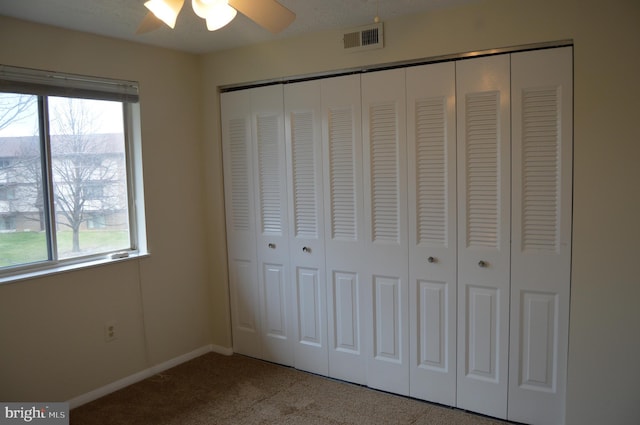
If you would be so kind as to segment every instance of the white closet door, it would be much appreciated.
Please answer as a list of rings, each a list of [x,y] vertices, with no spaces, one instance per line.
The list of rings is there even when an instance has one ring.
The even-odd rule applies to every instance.
[[[367,325],[362,300],[366,289],[363,276],[365,268],[364,246],[364,228],[362,162],[361,105],[360,75],[353,75],[323,80],[321,85],[323,157],[324,161],[324,194],[326,263],[329,349],[329,376],[360,384],[366,384],[367,339],[364,330]]]
[[[362,76],[363,138],[365,238],[364,260],[366,273],[362,279],[366,288],[363,306],[368,315],[366,328],[370,333],[370,349],[367,365],[367,380],[370,387],[405,395],[409,394],[409,307],[407,219],[406,124],[405,69],[367,73]]]
[[[245,91],[221,93],[221,113],[225,200],[228,259],[232,322],[232,332],[234,352],[258,358],[262,357],[260,317],[260,301],[257,271],[256,240],[253,188],[252,144],[251,121],[251,94]]]
[[[288,237],[286,167],[284,124],[283,119],[283,88],[279,85],[275,85],[251,89],[252,109],[252,129],[254,141],[255,201],[257,208],[256,226],[258,230],[257,239],[258,274],[259,279],[261,302],[263,359],[286,365],[293,365],[292,325],[291,302],[290,297],[292,293],[290,286]]]
[[[285,85],[284,89],[285,101],[285,122],[289,191],[289,234],[291,267],[293,328],[294,342],[294,364],[296,368],[324,375],[328,375],[327,324],[325,261],[322,176],[322,153],[320,80]]]
[[[512,55],[512,115],[513,185],[511,275],[511,330],[508,420],[532,424],[564,424],[568,341],[571,249],[572,143],[572,48],[567,48],[518,53]]]
[[[407,116],[409,230],[410,348],[410,396],[452,406],[456,404],[456,283],[457,263],[456,240],[456,162],[455,65],[451,62],[406,68]]]
[[[510,82],[509,55],[501,55],[460,61],[456,64],[457,78],[458,198],[458,314],[457,407],[506,419],[507,403],[509,325],[510,223]]]

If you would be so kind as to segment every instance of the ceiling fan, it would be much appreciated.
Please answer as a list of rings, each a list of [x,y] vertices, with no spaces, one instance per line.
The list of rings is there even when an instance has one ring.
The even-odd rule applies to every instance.
[[[238,11],[272,33],[277,33],[285,29],[296,17],[295,13],[282,5],[276,0],[191,0],[193,10],[197,15],[206,20],[208,30],[213,31],[223,27],[233,19]],[[155,30],[164,23],[173,29],[178,15],[183,7],[185,0],[148,0],[143,4],[149,10],[135,33],[140,34]]]

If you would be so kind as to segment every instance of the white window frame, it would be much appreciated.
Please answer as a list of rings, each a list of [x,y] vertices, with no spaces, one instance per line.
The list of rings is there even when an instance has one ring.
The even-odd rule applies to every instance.
[[[140,108],[137,82],[30,69],[10,66],[0,64],[0,92],[21,93],[46,97],[53,96],[120,101],[123,105],[126,163],[130,248],[59,260],[55,251],[55,227],[51,224],[46,242],[52,245],[52,258],[34,263],[3,267],[0,271],[0,284],[86,267],[94,267],[101,264],[148,255],[147,246],[143,182]],[[50,221],[53,221],[53,205],[49,205]],[[46,173],[50,173],[50,158],[47,158]],[[42,155],[51,155],[47,151]]]

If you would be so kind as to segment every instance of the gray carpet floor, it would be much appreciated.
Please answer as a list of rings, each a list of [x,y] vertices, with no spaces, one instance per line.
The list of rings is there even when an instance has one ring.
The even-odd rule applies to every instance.
[[[378,391],[356,385],[330,379],[239,355],[227,356],[210,353],[70,411],[70,424],[75,425],[104,425],[117,424],[154,425],[271,424],[322,425],[353,424],[372,425],[379,424],[444,425],[504,425],[509,423],[455,409]]]

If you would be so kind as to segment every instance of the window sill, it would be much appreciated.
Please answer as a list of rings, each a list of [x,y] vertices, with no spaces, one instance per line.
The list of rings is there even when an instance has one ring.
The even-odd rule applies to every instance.
[[[0,275],[0,286],[6,284],[15,283],[20,281],[43,277],[88,268],[99,267],[104,265],[147,257],[151,254],[147,252],[131,251],[125,251],[127,252],[111,254],[105,257],[71,263],[51,265],[19,270],[4,275]]]

